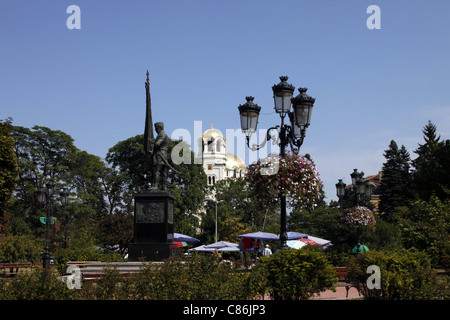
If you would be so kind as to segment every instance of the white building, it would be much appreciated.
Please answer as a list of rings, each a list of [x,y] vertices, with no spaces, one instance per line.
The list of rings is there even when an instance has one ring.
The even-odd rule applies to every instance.
[[[226,151],[226,140],[220,131],[215,129],[211,124],[211,129],[209,129],[204,132],[199,140],[199,150],[202,150],[203,162],[204,170],[207,176],[207,182],[209,186],[213,186],[218,181],[228,178],[235,178],[244,177],[247,171],[247,168],[244,162],[237,156]]]

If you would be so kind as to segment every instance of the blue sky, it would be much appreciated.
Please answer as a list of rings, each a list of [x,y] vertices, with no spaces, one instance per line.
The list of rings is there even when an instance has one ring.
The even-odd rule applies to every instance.
[[[334,184],[342,177],[347,184],[354,167],[368,174],[377,174],[385,160],[383,154],[392,139],[407,148],[414,158],[413,151],[422,140],[422,128],[430,120],[435,123],[442,138],[450,139],[450,0],[417,1],[349,0],[338,1],[260,0],[85,1],[81,0],[38,1],[2,0],[0,4],[0,119],[12,117],[15,125],[30,127],[40,125],[64,131],[73,137],[78,148],[102,157],[119,141],[143,133],[145,109],[145,74],[148,68],[150,74],[153,121],[164,121],[168,135],[181,128],[192,133],[190,144],[194,144],[194,121],[201,121],[203,132],[212,124],[223,132],[240,128],[237,105],[245,103],[245,96],[251,95],[262,108],[258,128],[266,129],[281,122],[274,112],[271,86],[279,82],[279,76],[286,75],[295,87],[308,87],[308,93],[316,99],[311,123],[301,153],[311,153],[324,182],[327,199],[336,199]],[[77,5],[81,10],[81,29],[69,30],[65,24],[69,16],[65,11],[69,5]],[[365,23],[371,15],[365,12],[370,5],[378,5],[381,13],[381,29],[369,30]],[[241,156],[248,163],[250,156],[242,156],[238,150],[228,150]]]

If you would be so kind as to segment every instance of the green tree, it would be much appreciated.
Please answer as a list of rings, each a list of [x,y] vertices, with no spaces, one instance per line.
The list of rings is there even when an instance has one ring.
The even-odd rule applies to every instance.
[[[450,187],[450,140],[442,141],[436,132],[436,127],[430,120],[423,130],[425,143],[420,145],[414,152],[419,156],[412,161],[414,169],[412,182],[413,190],[417,196],[427,201],[433,194],[442,199],[448,199],[450,194],[448,190]]]
[[[410,158],[409,154],[404,146],[399,149],[397,143],[392,139],[388,150],[385,150],[384,156],[386,160],[382,167],[383,177],[378,191],[380,196],[380,201],[379,208],[380,212],[387,214],[388,216],[393,212],[394,208],[407,205],[407,203],[411,196],[409,192],[411,180],[410,171]]]
[[[0,237],[0,261],[7,262],[15,263],[26,262],[33,262],[35,263],[39,261],[40,253],[43,248],[43,244],[38,241],[34,240],[29,237],[25,235],[14,235],[10,234],[10,235]]]
[[[51,215],[57,217],[57,223],[51,226],[51,245],[60,248],[68,248],[72,246],[84,246],[93,244],[92,240],[96,238],[99,223],[109,213],[113,212],[109,201],[115,187],[111,172],[99,157],[80,150],[75,147],[73,139],[67,134],[61,131],[35,125],[32,129],[16,126],[12,130],[19,167],[19,176],[15,194],[14,215],[10,218],[9,226],[15,234],[24,234],[38,239],[45,235],[45,226],[39,222],[39,216],[45,216],[46,212],[37,204],[36,191],[44,187],[50,179],[56,183],[55,191],[57,199],[60,188],[67,187],[70,191],[70,200],[68,205],[51,211]],[[87,239],[83,242],[75,239]]]
[[[14,233],[23,234],[30,234],[36,237],[41,236],[45,230],[43,225],[39,221],[39,216],[46,215],[39,210],[36,195],[37,190],[45,187],[45,183],[52,179],[56,184],[55,190],[59,190],[63,187],[70,187],[71,180],[69,168],[71,155],[77,151],[72,138],[64,132],[57,130],[52,130],[46,127],[35,126],[31,129],[18,126],[12,126],[12,134],[15,144],[15,152],[19,168],[19,174],[16,186],[16,191],[14,195],[16,199],[13,211],[9,225]]]
[[[5,233],[7,221],[9,217],[9,209],[13,202],[12,194],[13,194],[18,173],[18,166],[14,150],[14,142],[11,136],[11,118],[4,121],[0,121],[0,198],[0,234]]]
[[[120,246],[117,248],[119,252],[124,252],[124,250],[133,239],[133,224],[134,220],[132,215],[125,212],[117,212],[113,214],[102,217],[97,223],[96,236],[97,243],[103,247],[109,249],[116,249],[114,246]]]
[[[325,202],[320,204],[312,210],[306,210],[302,208],[295,208],[288,219],[288,231],[295,231],[321,237],[330,240],[333,244],[344,243],[347,241],[347,232],[340,222],[340,211],[338,208],[328,205]]]
[[[71,189],[77,194],[77,200],[87,205],[92,208],[92,216],[103,216],[108,211],[104,196],[105,194],[102,182],[104,178],[106,169],[105,164],[100,157],[90,154],[85,151],[78,151],[78,150],[70,154],[69,173],[71,184]]]
[[[108,214],[111,215],[118,212],[126,212],[131,214],[131,204],[130,202],[131,196],[128,191],[129,181],[130,179],[128,175],[110,167],[105,166],[101,178],[101,182],[105,197],[105,201],[107,202]]]
[[[109,149],[105,159],[108,164],[113,168],[124,174],[128,177],[127,182],[127,188],[136,192],[139,190],[146,190],[150,184],[151,180],[151,156],[145,153],[143,144],[144,142],[144,135],[138,135],[119,142]]]
[[[411,206],[409,210],[399,222],[402,233],[403,244],[407,248],[414,247],[420,250],[424,250],[432,259],[433,263],[438,263],[448,265],[448,257],[450,254],[450,241],[448,236],[450,233],[450,201],[443,202],[436,196],[431,196],[430,200],[426,201],[421,199],[416,200]]]
[[[263,228],[263,217],[259,213],[257,200],[250,196],[250,192],[246,180],[243,178],[229,178],[217,182],[214,186],[214,191],[216,198],[219,202],[219,208],[226,206],[233,210],[233,215],[240,218],[242,222],[249,226],[255,227],[259,229]]]

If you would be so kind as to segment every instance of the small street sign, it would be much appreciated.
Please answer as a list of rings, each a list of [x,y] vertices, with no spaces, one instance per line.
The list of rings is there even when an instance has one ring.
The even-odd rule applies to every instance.
[[[48,220],[48,218],[46,217],[40,217],[40,222],[44,224],[47,224]],[[51,217],[50,220],[50,224],[54,224],[56,222],[57,218],[55,217]]]

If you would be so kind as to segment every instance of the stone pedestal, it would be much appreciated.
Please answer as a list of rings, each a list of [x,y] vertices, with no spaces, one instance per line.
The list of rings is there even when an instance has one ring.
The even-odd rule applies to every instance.
[[[134,215],[134,241],[129,246],[128,261],[163,261],[177,254],[177,247],[173,242],[173,215],[174,197],[167,191],[158,190],[158,191],[139,193],[134,195],[135,206]]]

